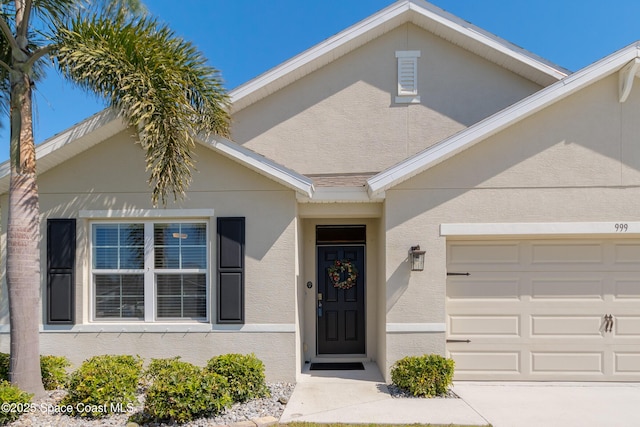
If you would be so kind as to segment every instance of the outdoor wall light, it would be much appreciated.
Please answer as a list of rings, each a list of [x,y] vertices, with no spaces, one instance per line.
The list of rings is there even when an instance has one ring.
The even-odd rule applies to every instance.
[[[411,271],[423,271],[424,269],[425,251],[421,250],[419,245],[411,247],[410,251],[411,261]]]

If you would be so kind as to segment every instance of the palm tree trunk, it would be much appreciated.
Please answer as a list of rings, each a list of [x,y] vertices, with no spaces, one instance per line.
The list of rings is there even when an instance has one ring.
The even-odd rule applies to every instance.
[[[11,78],[11,171],[7,236],[7,259],[6,276],[9,298],[11,351],[10,370],[10,381],[21,389],[39,396],[45,394],[41,377],[39,355],[39,325],[42,318],[41,311],[40,291],[39,210],[35,163],[35,149],[32,124],[32,103],[30,79],[27,73],[18,71],[14,69]]]

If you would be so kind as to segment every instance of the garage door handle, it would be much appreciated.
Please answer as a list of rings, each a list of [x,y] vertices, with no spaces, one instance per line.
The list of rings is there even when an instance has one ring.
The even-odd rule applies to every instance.
[[[610,314],[608,314],[604,316],[605,323],[604,324],[604,332],[612,332],[614,324],[614,319],[612,315]]]
[[[469,343],[472,342],[468,339],[464,340],[460,339],[447,339],[446,342],[449,343]]]

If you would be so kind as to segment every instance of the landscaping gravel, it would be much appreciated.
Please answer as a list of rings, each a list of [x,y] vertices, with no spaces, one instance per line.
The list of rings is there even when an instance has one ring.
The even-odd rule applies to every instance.
[[[130,416],[137,412],[142,411],[144,400],[143,396],[139,395],[139,403],[132,412],[114,414],[100,419],[92,419],[73,417],[52,413],[66,393],[62,390],[48,391],[48,397],[34,403],[34,410],[22,415],[19,419],[7,425],[11,427],[73,427],[126,426]],[[204,427],[226,425],[242,421],[269,416],[279,419],[294,389],[295,384],[289,383],[268,383],[272,397],[252,400],[241,404],[237,403],[220,415],[212,418],[200,419],[183,425],[189,427]],[[171,426],[176,424],[156,423],[144,424],[150,427],[158,427]]]

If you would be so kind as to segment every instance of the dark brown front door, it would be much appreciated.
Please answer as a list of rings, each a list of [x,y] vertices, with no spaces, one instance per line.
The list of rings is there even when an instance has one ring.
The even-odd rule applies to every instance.
[[[317,328],[318,354],[365,354],[365,306],[364,302],[365,294],[364,289],[365,285],[364,246],[318,246],[318,263]],[[355,285],[350,287],[351,283],[342,283],[354,278]],[[340,268],[345,265],[352,268],[350,274],[347,268]],[[330,272],[334,272],[334,278],[330,278]],[[357,270],[357,275],[354,271],[353,267]],[[340,287],[349,287],[345,289]]]

